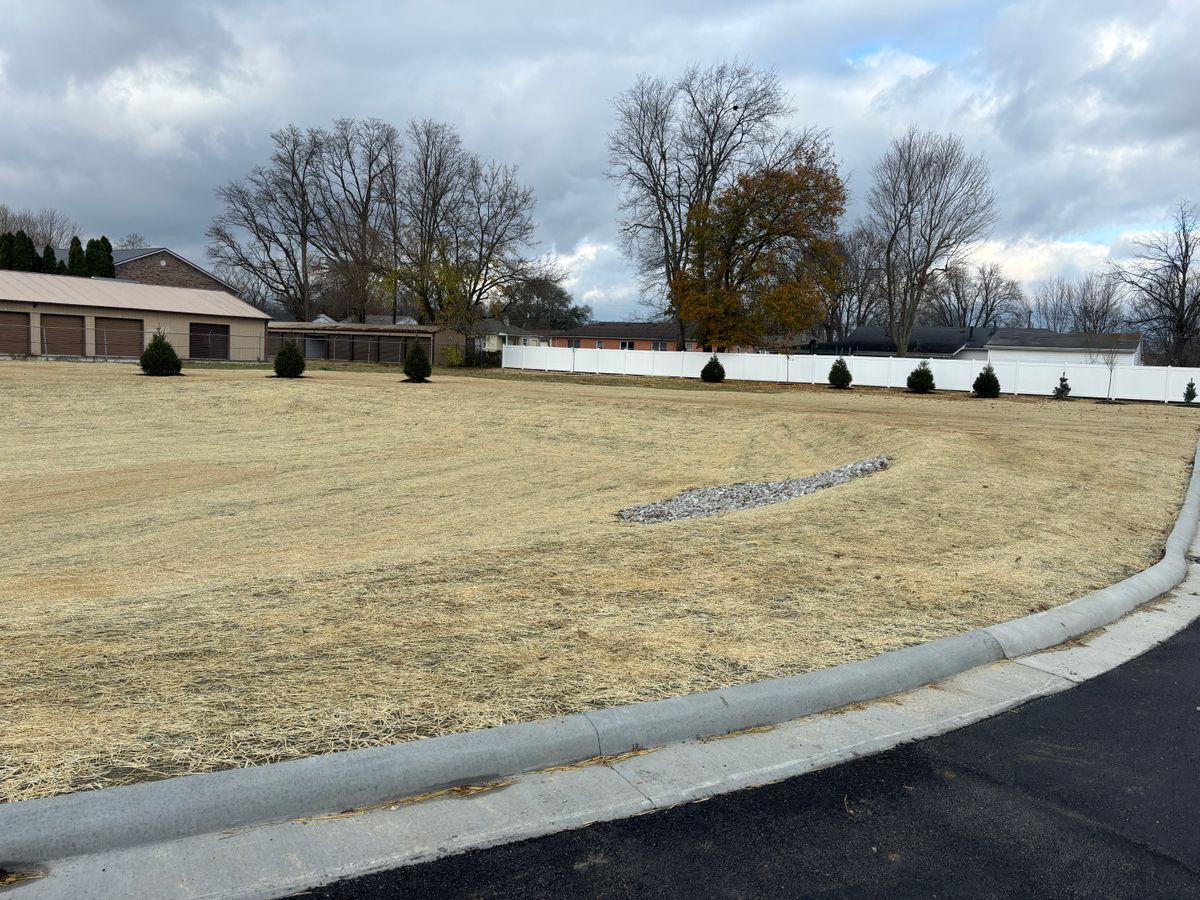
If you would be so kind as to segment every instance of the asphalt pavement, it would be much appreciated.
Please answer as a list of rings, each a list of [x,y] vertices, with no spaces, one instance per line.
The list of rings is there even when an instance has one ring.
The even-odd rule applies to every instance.
[[[353,879],[305,893],[315,898],[755,897],[1006,897],[1200,898],[1200,629],[1199,622],[1139,658],[1070,690],[959,730],[791,780],[668,810]]]

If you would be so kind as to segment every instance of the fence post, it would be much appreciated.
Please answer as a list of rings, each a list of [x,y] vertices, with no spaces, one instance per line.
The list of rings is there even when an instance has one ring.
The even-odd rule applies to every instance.
[[[1166,368],[1164,382],[1164,398],[1163,400],[1164,404],[1169,403],[1170,389],[1170,377],[1171,367],[1169,364]]]
[[[571,361],[570,370],[571,374],[575,374],[575,348],[571,348]]]
[[[893,373],[894,357],[889,356],[888,359],[886,381],[886,386],[889,390],[892,388]]]
[[[683,378],[686,374],[686,349],[679,352],[679,356],[681,364],[680,367],[680,377]]]
[[[1014,360],[1013,394],[1016,397],[1019,393],[1018,386],[1019,388],[1020,360]]]
[[[628,372],[628,350],[622,350],[623,357],[623,361],[622,374],[627,376]]]

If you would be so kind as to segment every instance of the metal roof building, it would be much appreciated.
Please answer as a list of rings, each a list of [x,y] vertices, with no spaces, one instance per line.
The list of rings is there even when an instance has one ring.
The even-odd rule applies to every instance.
[[[269,316],[225,291],[140,284],[115,279],[89,278],[0,270],[0,355],[15,356],[86,357],[118,359],[138,357],[150,336],[161,329],[182,358],[255,361],[265,359],[266,326]]]

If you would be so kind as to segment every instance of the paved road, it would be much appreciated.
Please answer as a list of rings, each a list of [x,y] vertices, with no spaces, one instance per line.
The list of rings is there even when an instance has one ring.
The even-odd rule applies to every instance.
[[[306,896],[323,898],[588,897],[1009,897],[1200,898],[1200,625],[1194,625],[1157,649],[1082,686],[955,732],[789,781],[625,821],[614,822],[339,883]]]

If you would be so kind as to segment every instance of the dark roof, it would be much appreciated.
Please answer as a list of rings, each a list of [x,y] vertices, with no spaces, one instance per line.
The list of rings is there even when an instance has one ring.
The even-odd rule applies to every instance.
[[[389,325],[408,325],[417,324],[416,319],[410,316],[404,315],[398,315],[394,323],[392,314],[379,314],[381,315],[368,314],[365,318],[366,323],[370,324]],[[359,321],[353,317],[348,317],[338,321],[344,324],[355,324]]]
[[[282,330],[309,333],[329,332],[336,333],[381,333],[422,334],[439,332],[443,330],[434,325],[402,324],[392,325],[389,318],[387,323],[369,323],[348,322],[326,323],[304,322],[270,322],[267,326],[273,330]]]
[[[1127,351],[1136,351],[1142,340],[1141,334],[1135,332],[1102,334],[1077,332],[1057,333],[1042,329],[999,329],[986,345],[990,349],[1067,349],[1101,351],[1113,349]]]
[[[988,327],[963,328],[940,326],[918,326],[913,329],[908,342],[908,355],[953,356],[965,348],[982,349],[996,329]],[[848,352],[863,354],[895,354],[896,346],[884,326],[858,326],[843,342]]]
[[[575,328],[542,331],[541,334],[547,337],[632,339],[651,340],[679,340],[679,323],[671,322],[592,322]],[[687,339],[692,339],[694,327],[690,325],[685,325],[685,334]]]
[[[534,336],[536,332],[517,326],[512,325],[500,319],[488,317],[480,320],[471,326],[470,333],[481,335],[500,334],[518,336]]]

